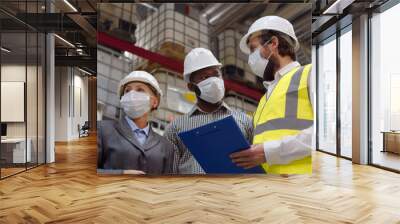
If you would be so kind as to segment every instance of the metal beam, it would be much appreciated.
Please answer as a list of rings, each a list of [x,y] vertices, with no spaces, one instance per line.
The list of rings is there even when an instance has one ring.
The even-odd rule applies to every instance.
[[[275,15],[283,17],[291,21],[295,18],[304,13],[303,11],[299,10],[299,4],[286,4],[276,12]]]
[[[329,6],[324,10],[323,14],[334,14],[334,15],[338,14],[342,14],[344,9],[346,8],[354,2],[356,0],[336,0]]]
[[[86,18],[79,14],[68,14],[68,17],[72,20],[78,25],[92,38],[96,38],[96,34],[97,30],[88,22]]]
[[[79,26],[72,20],[64,14],[58,13],[18,13],[13,19],[17,19],[21,22],[28,25],[32,29],[38,30],[42,32],[54,32],[75,31],[79,31],[83,29]]]
[[[217,34],[221,32],[225,29],[231,26],[237,22],[242,20],[253,10],[259,6],[256,4],[241,4],[241,7],[235,10],[231,15],[233,15],[234,16],[226,17],[224,21],[222,21],[215,26],[211,31],[211,36],[217,35]]]
[[[312,33],[316,32],[318,30],[325,24],[333,18],[335,17],[333,16],[320,16],[316,21],[312,23]]]
[[[268,4],[268,5],[264,11],[261,15],[260,17],[272,15],[275,15],[276,11],[280,5],[279,3],[272,3]]]
[[[58,66],[66,66],[83,67],[87,67],[91,69],[92,71],[96,71],[97,63],[97,59],[89,56],[55,56],[55,65]]]
[[[176,72],[182,75],[183,71],[183,62],[165,56],[145,49],[140,47],[135,46],[130,42],[118,39],[103,32],[98,32],[97,36],[98,38],[98,43],[108,47],[122,51],[127,51],[141,57],[153,62],[157,63],[166,68]],[[225,84],[227,90],[230,90],[258,101],[262,97],[263,93],[246,86],[242,83],[240,83],[230,80],[224,80]]]
[[[223,6],[223,3],[210,3],[207,8],[206,8],[200,12],[200,15],[204,15],[207,19],[212,14],[218,9],[222,6]]]
[[[75,12],[72,8],[67,5],[63,0],[54,0],[56,1],[52,1],[55,7],[56,8],[65,13],[68,13]],[[72,0],[71,2],[69,2],[71,5]],[[75,8],[77,7],[73,5]]]
[[[216,25],[218,20],[221,20],[221,18],[225,18],[235,13],[238,9],[238,7],[235,7],[239,5],[239,9],[241,7],[240,4],[234,4],[232,3],[224,7],[221,11],[217,12],[217,14],[212,16],[209,20],[209,23],[212,25]]]

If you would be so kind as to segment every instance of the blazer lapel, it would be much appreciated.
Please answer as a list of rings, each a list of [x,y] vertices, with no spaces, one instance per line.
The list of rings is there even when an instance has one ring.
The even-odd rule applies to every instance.
[[[156,145],[160,142],[160,136],[155,133],[152,128],[151,126],[149,129],[149,133],[148,137],[143,146],[144,150],[146,150],[146,151],[150,149]]]
[[[125,137],[128,141],[143,152],[144,152],[144,148],[141,145],[137,140],[127,122],[124,117],[121,117],[119,120],[118,125],[117,123],[116,128],[121,135]]]

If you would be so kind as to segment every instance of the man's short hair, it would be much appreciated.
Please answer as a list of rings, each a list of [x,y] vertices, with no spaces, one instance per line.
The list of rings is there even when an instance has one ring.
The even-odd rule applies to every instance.
[[[287,41],[289,40],[293,40],[289,36],[281,32],[277,31],[268,30],[263,30],[260,37],[261,39],[261,44],[263,45],[268,41],[274,36],[276,36],[277,37],[279,42],[278,51],[281,56],[289,56],[294,61],[296,60],[296,56],[294,44],[294,40],[292,41],[293,43],[292,44]]]

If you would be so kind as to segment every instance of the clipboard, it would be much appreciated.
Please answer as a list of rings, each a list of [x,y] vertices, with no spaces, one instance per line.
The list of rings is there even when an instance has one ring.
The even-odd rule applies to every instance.
[[[231,160],[229,156],[231,153],[247,149],[251,146],[243,135],[232,115],[227,117],[222,119],[205,125],[188,131],[178,133],[178,135],[184,144],[190,151],[200,165],[207,174],[232,174],[255,173],[265,173],[261,166],[258,166],[250,169],[246,169],[236,166]]]

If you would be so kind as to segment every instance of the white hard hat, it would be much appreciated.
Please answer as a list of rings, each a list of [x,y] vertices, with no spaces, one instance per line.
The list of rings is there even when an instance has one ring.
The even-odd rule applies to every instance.
[[[159,86],[158,82],[153,75],[145,71],[133,71],[122,79],[120,82],[118,89],[119,97],[120,97],[123,95],[124,87],[128,83],[136,81],[141,82],[148,84],[155,89],[160,97],[163,95],[162,92],[161,88]]]
[[[294,45],[296,52],[299,48],[299,44],[296,36],[294,30],[293,25],[287,20],[281,17],[277,16],[266,16],[258,19],[251,25],[246,35],[243,36],[240,42],[240,48],[244,53],[249,54],[251,53],[249,48],[247,44],[248,39],[253,33],[264,30],[271,30],[278,31],[285,34],[289,36],[293,39],[293,40],[288,42],[291,43],[295,42],[295,47]]]
[[[218,61],[210,50],[202,48],[193,48],[186,56],[184,62],[184,81],[188,83],[190,82],[190,74],[201,69],[213,66],[221,66],[221,63]]]

